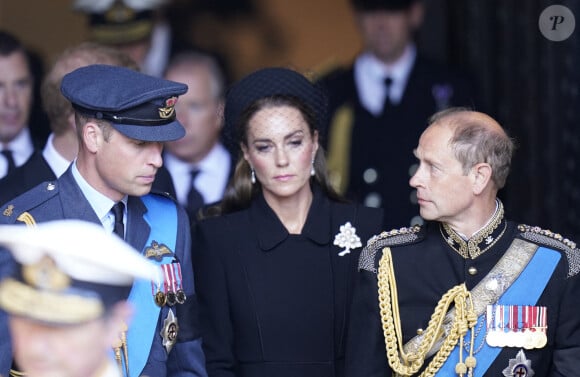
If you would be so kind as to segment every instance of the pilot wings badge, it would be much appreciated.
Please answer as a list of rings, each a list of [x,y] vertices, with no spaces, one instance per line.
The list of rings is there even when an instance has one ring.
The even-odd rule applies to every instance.
[[[157,241],[152,241],[151,245],[145,248],[144,254],[146,258],[151,259],[155,259],[156,261],[160,261],[167,255],[172,257],[173,253],[167,246],[163,244],[159,245]]]

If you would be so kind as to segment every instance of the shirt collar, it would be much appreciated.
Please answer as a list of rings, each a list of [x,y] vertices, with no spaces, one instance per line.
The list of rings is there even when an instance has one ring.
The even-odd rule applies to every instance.
[[[227,183],[231,166],[231,161],[228,152],[222,144],[216,143],[204,159],[195,165],[182,161],[172,154],[168,152],[164,155],[164,163],[172,178],[178,201],[182,204],[187,203],[187,197],[190,187],[190,177],[189,172],[195,168],[201,170],[195,182],[206,181],[207,185],[201,184],[196,184],[196,188],[202,194],[204,201],[210,203],[221,199],[222,193]]]
[[[229,171],[230,160],[227,152],[224,146],[217,142],[204,159],[200,161],[197,165],[201,170],[210,174],[215,175],[221,172],[225,171]]]
[[[502,202],[496,198],[496,209],[494,213],[484,226],[479,230],[469,239],[452,229],[447,223],[440,223],[440,230],[441,234],[447,243],[459,254],[466,259],[474,259],[481,255],[492,247],[503,235],[507,227],[507,223],[504,217],[504,208]]]
[[[56,149],[53,144],[54,135],[52,132],[49,136],[45,146],[42,153],[46,161],[54,173],[55,173],[56,177],[60,177],[67,169],[71,162],[62,156]]]
[[[179,159],[171,153],[166,152],[163,157],[163,161],[166,168],[169,172],[174,186],[178,202],[184,205],[187,203],[187,196],[189,191],[190,177],[189,173],[192,167],[192,165]]]
[[[290,235],[273,210],[269,206],[261,192],[253,202],[250,208],[250,216],[255,227],[258,240],[259,246],[263,251],[270,251],[287,239]],[[330,206],[330,202],[324,195],[321,189],[313,184],[313,199],[301,235],[315,243],[320,245],[324,245],[330,243],[331,235]]]
[[[28,127],[23,128],[13,140],[6,144],[4,146],[2,149],[8,149],[12,151],[12,155],[16,166],[20,166],[24,164],[30,157],[34,153],[34,148],[30,134],[30,131]]]
[[[100,220],[102,224],[106,226],[110,220],[110,211],[115,202],[92,187],[84,178],[78,170],[75,159],[72,165],[72,173],[75,180],[83,194]],[[127,208],[127,195],[121,200],[125,204],[125,208]]]
[[[370,112],[375,115],[379,115],[382,111],[383,106],[386,94],[386,89],[384,83],[384,78],[389,77],[393,80],[389,92],[389,96],[392,103],[396,105],[402,100],[404,91],[417,55],[416,48],[413,44],[409,44],[406,48],[402,56],[395,62],[391,64],[385,64],[370,52],[363,53],[355,60],[354,67],[355,80],[359,97],[362,105]]]

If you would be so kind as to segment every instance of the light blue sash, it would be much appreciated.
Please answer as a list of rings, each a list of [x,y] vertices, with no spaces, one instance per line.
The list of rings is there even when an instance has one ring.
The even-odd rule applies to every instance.
[[[134,283],[128,299],[135,310],[127,334],[127,341],[129,365],[129,370],[131,377],[136,377],[141,375],[149,356],[151,347],[159,319],[160,307],[156,305],[153,298],[152,281],[139,279]],[[167,246],[171,251],[175,253],[177,221],[177,211],[174,203],[165,198],[154,195],[148,195],[141,198],[148,210],[145,214],[144,218],[150,227],[150,235],[144,247],[150,246],[153,241]],[[155,263],[161,265],[163,261],[150,260]],[[165,257],[173,259],[173,254],[166,254]]]
[[[561,257],[560,253],[544,247],[540,247],[536,251],[532,259],[517,279],[498,300],[496,304],[503,305],[535,305],[550,279]],[[483,348],[475,355],[477,362],[474,372],[474,377],[483,377],[487,370],[502,350],[502,347],[490,347],[485,341],[486,331],[480,331],[474,341],[474,348],[476,348],[483,342]],[[455,367],[459,360],[459,346],[458,344],[435,376],[447,377],[456,375],[455,371]],[[478,318],[478,324],[483,320],[485,325],[485,313]],[[464,360],[468,354],[463,349]],[[470,332],[468,332],[465,339],[470,339]]]

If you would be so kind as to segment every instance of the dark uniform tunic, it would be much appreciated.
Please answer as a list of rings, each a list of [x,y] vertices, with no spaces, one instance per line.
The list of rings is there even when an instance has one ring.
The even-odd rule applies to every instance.
[[[238,376],[249,377],[326,377],[343,376],[344,353],[352,289],[360,247],[343,256],[338,255],[344,248],[333,245],[334,238],[346,221],[351,223],[363,245],[373,232],[381,226],[382,211],[353,205],[331,202],[317,188],[302,234],[289,234],[261,194],[248,209],[203,221],[198,226],[194,252],[196,287],[201,309],[203,343],[207,361],[208,375],[212,377]]]
[[[566,244],[551,237],[539,235],[502,219],[496,229],[489,228],[482,231],[480,241],[474,244],[483,252],[474,258],[464,258],[458,251],[461,243],[456,241],[459,236],[451,230],[446,230],[440,222],[430,222],[420,229],[414,241],[396,242],[391,246],[394,270],[397,285],[404,344],[426,328],[439,299],[451,288],[464,282],[469,291],[488,274],[516,238],[544,243],[562,255],[536,305],[547,307],[547,345],[543,348],[523,350],[536,376],[580,376],[580,281],[578,275],[580,268],[580,252],[570,241]],[[383,377],[392,375],[387,360],[385,343],[378,304],[377,281],[377,269],[383,253],[382,246],[362,251],[358,285],[353,304],[354,308],[347,355],[347,377]],[[484,376],[503,376],[502,372],[516,356],[521,347],[504,347]],[[383,236],[385,243],[389,244],[389,239],[398,236]],[[513,301],[510,305],[519,305]],[[487,331],[484,325],[482,331]]]
[[[31,157],[21,166],[17,168],[9,175],[1,179],[0,180],[0,205],[5,203],[9,200],[33,188],[42,182],[55,180],[57,178],[52,170],[44,158],[41,151],[35,151]]]

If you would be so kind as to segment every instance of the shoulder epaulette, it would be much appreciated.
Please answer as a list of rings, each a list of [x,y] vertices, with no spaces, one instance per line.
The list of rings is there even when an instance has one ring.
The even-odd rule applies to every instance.
[[[569,268],[568,276],[570,277],[576,275],[580,270],[580,251],[577,247],[576,243],[568,239],[557,233],[535,226],[531,226],[523,224],[518,225],[521,237],[532,242],[544,245],[563,251],[566,255],[568,260]]]
[[[422,227],[418,225],[414,225],[414,226],[407,228],[394,229],[390,231],[385,231],[369,239],[366,246],[362,251],[360,256],[358,269],[361,270],[361,269],[376,273],[377,271],[375,267],[375,257],[378,250],[381,250],[385,247],[401,246],[414,243],[421,238],[420,234]]]
[[[2,217],[12,219],[4,219],[0,222],[5,223],[10,223],[15,222],[18,217],[23,213],[45,202],[54,196],[59,193],[57,181],[49,181],[38,185],[26,192],[4,204],[0,210]]]

